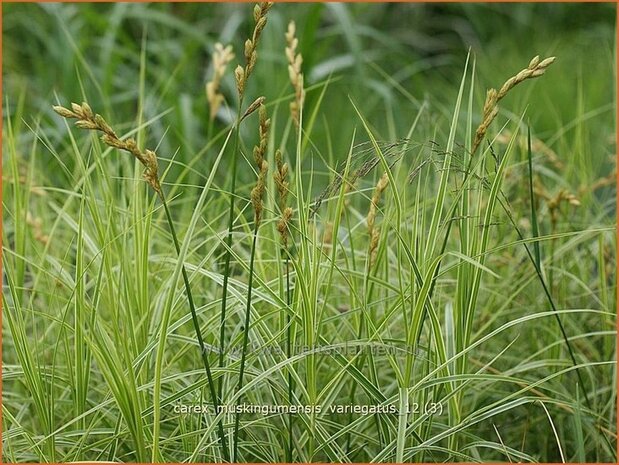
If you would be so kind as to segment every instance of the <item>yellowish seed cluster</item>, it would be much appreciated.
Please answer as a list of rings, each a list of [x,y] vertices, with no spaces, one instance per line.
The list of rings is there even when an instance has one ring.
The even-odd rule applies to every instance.
[[[285,51],[288,62],[289,77],[295,91],[295,100],[290,103],[290,107],[291,115],[296,126],[299,127],[300,117],[300,113],[304,102],[303,75],[301,71],[301,66],[303,61],[301,53],[296,52],[298,45],[298,40],[295,36],[296,32],[296,27],[294,21],[290,21],[287,31],[285,35],[287,44]]]
[[[129,152],[146,168],[142,176],[161,198],[162,194],[158,173],[158,165],[156,153],[148,149],[142,150],[139,149],[135,140],[131,138],[121,140],[100,114],[94,114],[88,103],[84,102],[80,105],[72,102],[70,110],[61,106],[53,106],[54,111],[60,115],[68,119],[77,119],[75,124],[77,128],[99,131],[103,133],[101,140],[108,146]]]
[[[220,93],[220,86],[227,66],[234,57],[233,49],[231,45],[225,47],[220,43],[216,43],[213,55],[213,75],[211,81],[206,84],[206,95],[210,110],[210,121],[214,120],[216,115],[224,100],[224,96]]]
[[[244,48],[245,66],[238,65],[235,71],[235,75],[238,93],[241,98],[244,94],[246,83],[254,68],[257,60],[257,48],[260,37],[267,23],[267,14],[274,2],[262,2],[254,6],[254,18],[255,24],[251,39],[246,40]]]
[[[475,153],[482,141],[490,125],[498,113],[498,102],[514,87],[525,80],[538,77],[544,74],[547,68],[555,61],[555,57],[550,57],[540,61],[539,56],[535,56],[530,62],[527,68],[523,69],[517,74],[508,79],[498,91],[494,88],[488,89],[483,110],[483,118],[475,133],[471,154]]]
[[[375,224],[378,204],[383,193],[388,186],[389,180],[387,173],[384,173],[379,180],[374,190],[366,220],[367,221],[368,231],[370,238],[369,254],[370,258],[370,267],[375,263],[379,239],[380,235],[378,229],[375,228]]]
[[[268,140],[268,134],[270,126],[270,119],[267,118],[266,108],[262,103],[259,108],[259,144],[253,148],[254,159],[258,170],[258,177],[257,182],[251,193],[251,199],[255,213],[255,227],[257,228],[261,222],[263,211],[263,198],[266,186],[265,182],[268,169],[268,164],[265,158]]]

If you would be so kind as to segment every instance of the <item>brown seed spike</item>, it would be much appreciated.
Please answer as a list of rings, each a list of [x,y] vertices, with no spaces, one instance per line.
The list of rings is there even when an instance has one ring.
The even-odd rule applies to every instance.
[[[250,39],[246,40],[244,48],[245,66],[242,74],[237,70],[235,73],[237,80],[237,89],[239,92],[239,96],[242,98],[245,87],[246,80],[248,79],[256,64],[257,58],[257,48],[261,34],[267,23],[267,13],[273,3],[261,3],[254,6],[253,14],[255,25]]]
[[[115,133],[102,116],[94,113],[88,104],[84,102],[81,106],[72,102],[72,111],[60,106],[54,106],[53,109],[61,116],[71,119],[78,118],[78,121],[75,123],[78,128],[103,132],[101,139],[103,143],[111,147],[131,153],[145,167],[145,171],[143,175],[146,180],[161,198],[162,193],[158,176],[158,167],[157,158],[155,152],[149,150],[141,151],[138,147],[134,139],[131,138],[124,140],[119,139]]]
[[[256,99],[247,109],[243,115],[241,119],[241,121],[243,120],[254,112],[263,104],[265,100],[265,96],[261,96]]]
[[[486,99],[483,110],[482,120],[476,130],[471,152],[472,156],[477,151],[490,125],[498,113],[498,102],[512,89],[517,85],[525,80],[538,77],[543,75],[548,67],[555,61],[555,57],[548,57],[540,62],[539,56],[535,56],[529,63],[528,67],[522,70],[515,75],[506,80],[498,92],[494,89],[490,89],[487,93]]]
[[[268,164],[264,157],[267,149],[269,120],[266,117],[266,110],[263,105],[264,97],[259,97],[249,108],[255,107],[252,111],[256,108],[260,107],[259,145],[255,146],[253,152],[258,171],[258,178],[255,186],[251,192],[251,199],[255,212],[255,222],[257,228],[262,218],[263,206],[262,200],[266,186],[265,182],[268,169]]]

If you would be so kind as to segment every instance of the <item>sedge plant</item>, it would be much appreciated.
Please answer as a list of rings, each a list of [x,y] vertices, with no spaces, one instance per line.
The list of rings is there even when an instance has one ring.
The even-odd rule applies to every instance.
[[[243,329],[243,333],[241,355],[237,392],[242,390],[244,383],[244,375],[250,326],[250,321],[252,302],[252,289],[254,273],[254,263],[258,233],[259,227],[263,218],[264,210],[263,198],[266,187],[266,178],[268,171],[268,164],[265,158],[267,147],[269,130],[271,122],[267,117],[266,108],[261,100],[259,108],[259,145],[255,146],[253,150],[253,154],[258,176],[256,183],[251,192],[251,201],[254,211],[254,227],[252,237],[252,241],[249,264],[249,275],[247,289],[247,295]],[[236,463],[238,454],[239,438],[240,415],[238,412],[235,416],[233,439],[234,443],[232,460]],[[240,403],[242,398],[239,396],[236,401]]]
[[[154,151],[147,149],[142,150],[137,145],[136,141],[132,138],[120,139],[112,128],[101,115],[94,113],[88,104],[84,102],[80,105],[72,102],[71,109],[60,106],[53,106],[54,111],[64,118],[71,119],[76,119],[75,126],[81,129],[97,131],[103,133],[100,140],[107,146],[130,153],[145,167],[143,178],[154,191],[162,203],[177,255],[181,253],[181,248],[167,201],[160,182],[157,156]],[[198,318],[186,266],[182,265],[181,270],[189,307],[202,362],[204,367],[215,412],[219,411],[219,405],[207,352]],[[229,460],[229,454],[223,424],[218,422],[218,434],[224,460]],[[154,435],[153,459],[156,459],[158,435]],[[154,421],[157,426],[160,419],[155,417]],[[159,394],[155,391],[156,402]],[[161,366],[158,362],[158,370],[161,371]]]
[[[471,54],[458,88],[434,79],[431,92],[423,102],[408,88],[410,74],[425,63],[393,61],[386,46],[362,84],[370,90],[359,99],[357,75],[346,70],[361,58],[366,32],[354,29],[348,9],[335,5],[327,7],[334,21],[325,30],[318,7],[305,15],[301,36],[295,25],[269,13],[269,22],[283,41],[262,39],[269,3],[254,6],[253,32],[242,53],[245,63],[234,72],[240,105],[228,122],[222,109],[233,58],[230,35],[242,23],[225,9],[204,105],[176,105],[204,92],[183,87],[195,61],[190,49],[170,73],[151,73],[161,87],[148,86],[159,101],[183,116],[172,123],[148,106],[143,83],[140,88],[140,128],[170,126],[169,137],[162,137],[156,153],[169,153],[178,133],[182,149],[167,166],[175,182],[163,183],[155,151],[142,149],[142,137],[116,134],[87,104],[55,108],[79,127],[104,135],[90,164],[69,130],[70,146],[63,152],[54,150],[65,131],[25,129],[27,95],[17,102],[7,98],[3,304],[8,328],[4,344],[5,393],[3,401],[4,457],[10,462],[145,461],[378,462],[613,461],[614,377],[614,209],[607,194],[614,182],[605,174],[582,192],[568,173],[553,172],[554,161],[523,133],[518,89],[551,69],[553,58],[533,60],[497,90],[478,95],[476,63]],[[589,83],[582,81],[588,91],[573,127],[558,116],[557,135],[544,139],[549,148],[572,162],[585,147],[605,147],[593,134],[605,135],[606,127],[589,134],[588,118],[610,105],[589,111]],[[258,177],[247,205],[237,194],[244,180],[242,123],[256,112],[261,125],[251,167]],[[549,105],[526,100],[542,136],[548,134],[548,109],[564,110],[546,87],[558,73],[549,73],[539,84]],[[123,82],[102,82],[103,105],[120,113],[128,93],[110,93]],[[227,136],[216,161],[206,177],[196,168],[222,136]],[[334,49],[350,47],[350,55],[324,56],[327,48],[309,46],[318,37],[333,40]],[[583,173],[582,184],[596,178],[592,168],[599,158],[570,163],[591,171]],[[102,68],[116,57],[113,37],[105,41]],[[249,78],[266,84],[250,106]],[[166,71],[171,54],[156,54],[155,71]],[[166,34],[150,28],[149,41],[175,42]],[[112,182],[105,165],[118,164],[118,177],[130,182]],[[274,47],[256,68],[256,47]],[[99,67],[88,68],[93,56],[81,62],[97,85]],[[212,38],[194,31],[201,54]],[[266,410],[250,415],[227,407],[251,406]],[[221,195],[205,195],[221,174]],[[53,157],[49,173],[39,169],[41,157]],[[142,165],[147,186],[131,174]],[[206,132],[183,122],[204,120]],[[65,36],[80,40],[70,21]],[[279,340],[286,350],[262,350]],[[200,415],[177,407],[207,407]],[[119,149],[132,157],[106,157]],[[217,171],[221,159],[228,162],[225,174]],[[572,128],[580,134],[570,148]],[[372,408],[386,408],[386,413],[372,413]]]

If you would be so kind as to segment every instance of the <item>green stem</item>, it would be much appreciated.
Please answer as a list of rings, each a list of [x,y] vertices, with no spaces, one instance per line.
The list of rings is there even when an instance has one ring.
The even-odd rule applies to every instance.
[[[230,271],[231,248],[232,242],[232,232],[234,224],[234,213],[236,193],[237,161],[237,154],[240,144],[240,134],[241,112],[243,98],[241,97],[238,107],[235,134],[235,143],[231,163],[231,179],[228,230],[226,241],[226,248],[224,262],[223,282],[220,327],[219,367],[223,368],[225,364],[225,326],[229,277]],[[223,377],[219,379],[218,388],[219,399],[223,399]]]
[[[292,335],[290,307],[291,303],[290,281],[289,256],[287,255],[285,263],[286,271],[286,301],[288,309],[287,316],[287,343],[286,350],[287,358],[290,359],[292,355],[291,344]],[[288,439],[287,462],[292,463],[293,441],[293,415],[289,413],[288,430]],[[292,367],[288,367],[288,401],[289,405],[292,405],[294,388],[292,373]]]
[[[200,350],[201,357],[204,365],[215,413],[216,416],[219,411],[219,404],[206,351],[196,311],[190,286],[188,274],[183,263],[182,270],[182,274],[193,323]],[[169,208],[162,190],[160,196],[164,208],[176,251],[180,255],[180,246]],[[218,422],[218,432],[225,462],[229,460],[229,452],[226,443],[225,434],[222,422]]]
[[[252,288],[254,272],[254,263],[258,229],[259,227],[259,222],[256,222],[254,229],[253,236],[249,267],[248,289],[244,324],[243,329],[244,332],[243,337],[241,357],[239,373],[239,380],[237,388],[237,393],[241,390],[243,386],[245,366],[247,347],[249,336],[249,330],[251,307]],[[233,452],[233,462],[236,463],[238,455],[238,439],[240,414],[236,413],[233,438],[234,443]],[[241,404],[241,397],[239,396],[237,400],[237,405]]]

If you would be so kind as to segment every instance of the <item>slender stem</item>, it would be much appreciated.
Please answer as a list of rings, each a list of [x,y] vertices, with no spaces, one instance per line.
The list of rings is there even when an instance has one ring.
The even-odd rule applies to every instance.
[[[358,342],[362,339],[365,327],[364,323],[367,319],[367,303],[370,299],[370,297],[374,286],[369,286],[369,279],[371,271],[369,252],[369,247],[368,252],[367,265],[363,281],[365,300],[363,304],[365,308],[359,316],[359,321],[357,337]],[[360,371],[362,370],[366,362],[366,356],[363,352],[355,363],[356,369]],[[353,383],[351,389],[349,397],[349,404],[354,404],[355,395],[356,393],[357,383]],[[347,435],[346,446],[346,455],[350,454],[351,450],[351,443],[352,433],[350,430]],[[352,423],[353,419],[352,410],[348,416],[348,424]],[[377,430],[380,431],[379,425],[377,425]]]
[[[257,239],[257,235],[259,226],[259,222],[256,222],[254,229],[253,236],[249,267],[249,272],[247,298],[244,324],[243,329],[244,332],[243,337],[241,357],[239,373],[239,380],[237,388],[237,393],[241,390],[243,386],[247,347],[249,336],[250,313],[251,309],[252,288],[254,272],[254,262]],[[233,439],[234,443],[233,452],[233,462],[236,463],[238,455],[238,439],[240,415],[238,412],[235,417],[235,421]],[[241,396],[237,400],[237,405],[241,404]]]
[[[224,262],[222,297],[220,327],[219,366],[223,368],[225,364],[225,328],[228,288],[228,283],[230,271],[231,250],[232,240],[232,232],[234,224],[234,212],[236,193],[237,161],[237,153],[239,150],[240,136],[241,111],[243,99],[241,96],[238,107],[235,134],[235,143],[231,163],[231,179],[228,230],[226,241],[226,248]],[[218,394],[220,399],[223,399],[223,376],[218,383]]]
[[[286,350],[287,358],[290,359],[292,355],[291,344],[292,333],[291,322],[291,307],[290,309],[291,302],[290,281],[289,256],[287,255],[285,260],[286,274],[286,301],[288,309],[287,316],[287,343]],[[288,423],[288,439],[287,462],[292,463],[293,441],[293,415],[289,413]],[[288,372],[288,401],[289,405],[292,405],[294,388],[292,373],[292,367],[289,365]]]
[[[200,327],[190,286],[189,279],[184,263],[182,266],[182,274],[193,323],[200,350],[201,357],[204,365],[215,413],[216,416],[219,411],[219,404],[215,389],[209,362]],[[169,226],[172,235],[175,248],[178,255],[180,255],[180,246],[169,208],[164,196],[163,192],[160,192],[160,198],[163,204]],[[225,462],[229,460],[229,452],[226,444],[226,440],[222,422],[218,422],[218,432]]]

